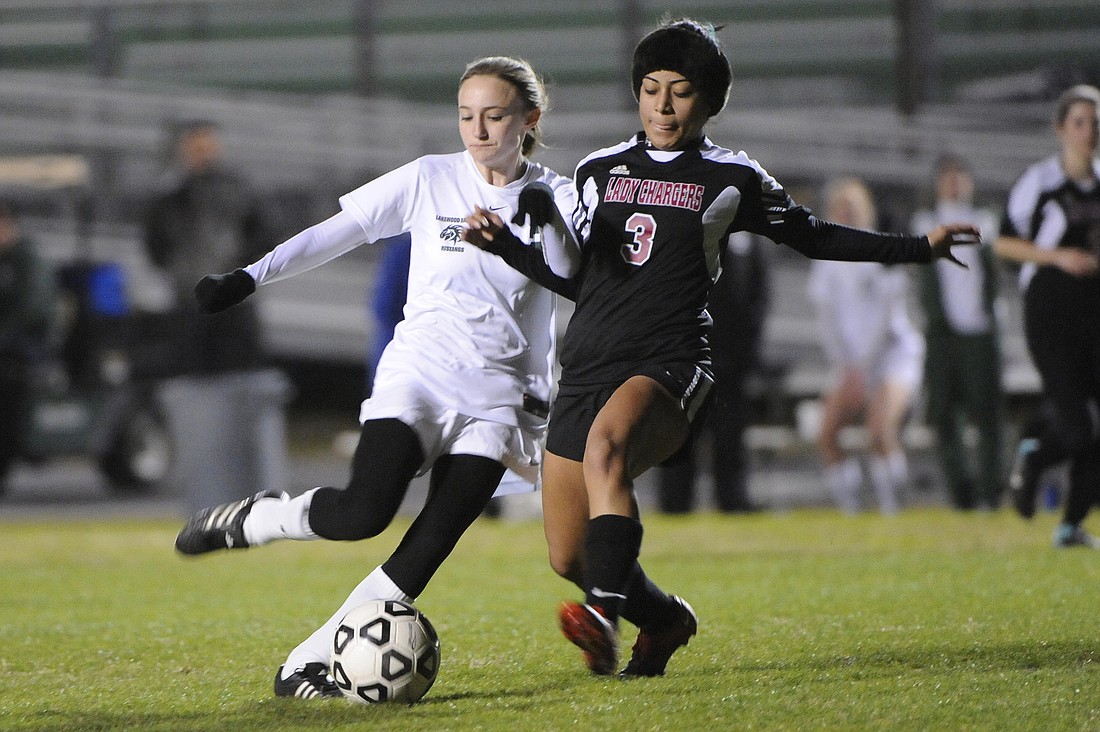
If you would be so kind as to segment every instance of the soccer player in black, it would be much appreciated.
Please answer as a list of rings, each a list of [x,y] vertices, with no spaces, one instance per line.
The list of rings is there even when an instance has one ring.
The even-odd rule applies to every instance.
[[[1096,158],[1100,137],[1100,90],[1090,85],[1077,85],[1064,92],[1057,103],[1055,129],[1062,150],[1029,167],[1012,188],[994,250],[1004,258],[1025,263],[1020,272],[1024,293],[1025,334],[1032,359],[1041,377],[1044,395],[1054,417],[1041,421],[1043,429],[1021,441],[1010,485],[1015,508],[1027,519],[1034,515],[1037,484],[1044,469],[1069,459],[1069,487],[1063,517],[1053,536],[1054,547],[1100,547],[1100,542],[1080,526],[1092,506],[1100,497],[1100,161]]]
[[[597,674],[612,674],[618,664],[618,625],[621,617],[640,629],[623,676],[662,676],[671,655],[697,632],[697,615],[687,602],[656,587],[638,563],[643,531],[632,483],[640,474],[670,457],[684,443],[713,383],[708,341],[710,287],[719,274],[719,254],[726,238],[735,231],[750,231],[788,245],[810,257],[891,262],[929,262],[935,256],[951,258],[951,244],[976,241],[979,232],[970,225],[939,226],[926,237],[892,235],[851,229],[819,220],[793,202],[780,185],[750,157],[717,146],[702,133],[706,122],[725,106],[732,74],[712,26],[690,20],[669,21],[642,39],[634,53],[632,82],[643,130],[627,141],[587,156],[574,175],[578,203],[572,219],[583,247],[580,273],[568,281],[543,276],[540,281],[577,302],[563,342],[559,390],[551,412],[543,471],[543,499],[545,530],[553,569],[585,590],[585,601],[563,603],[558,616],[565,636],[582,649],[588,669]],[[505,257],[513,266],[545,267],[542,257],[522,257],[523,246],[503,230],[500,218],[480,208],[467,219],[467,240]]]

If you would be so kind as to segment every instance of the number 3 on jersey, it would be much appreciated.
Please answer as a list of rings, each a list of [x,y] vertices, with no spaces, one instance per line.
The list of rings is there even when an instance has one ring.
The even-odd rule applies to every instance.
[[[642,266],[651,256],[656,227],[656,222],[653,216],[643,213],[634,213],[627,220],[625,226],[626,231],[633,234],[633,241],[622,245],[622,256],[627,263],[636,266]]]

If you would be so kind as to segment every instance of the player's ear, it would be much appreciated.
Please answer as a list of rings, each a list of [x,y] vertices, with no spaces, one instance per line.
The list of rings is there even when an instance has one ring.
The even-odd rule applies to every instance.
[[[527,112],[526,121],[526,126],[528,130],[533,129],[536,127],[541,117],[542,109],[537,107]]]

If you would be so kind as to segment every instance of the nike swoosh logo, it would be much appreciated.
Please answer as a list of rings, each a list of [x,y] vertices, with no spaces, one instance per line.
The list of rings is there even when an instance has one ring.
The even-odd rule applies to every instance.
[[[495,211],[502,210],[507,208],[507,206],[502,206],[498,207],[490,207],[489,210],[491,211]]]

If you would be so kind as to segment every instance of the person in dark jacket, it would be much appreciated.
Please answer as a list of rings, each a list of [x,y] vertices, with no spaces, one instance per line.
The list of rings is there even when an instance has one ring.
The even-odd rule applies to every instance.
[[[939,455],[952,504],[959,509],[998,508],[1005,488],[1005,475],[1003,467],[1004,415],[1000,338],[994,307],[997,290],[997,271],[991,245],[958,249],[958,256],[969,268],[945,267],[939,263],[921,270],[921,301],[926,321],[925,381],[928,399],[928,418],[938,437]],[[974,178],[967,162],[956,155],[942,155],[935,168],[936,201],[934,207],[917,212],[912,223],[913,234],[922,234],[947,221],[969,221],[981,228],[984,237],[992,238],[997,230],[997,219],[991,212],[974,206]],[[971,423],[978,433],[976,470],[968,469],[968,452],[964,439],[964,428]]]
[[[34,241],[22,232],[15,211],[6,203],[0,202],[0,481],[6,473],[18,452],[30,382],[36,364],[48,357],[58,295],[55,271],[52,265],[38,250]]]
[[[226,165],[219,127],[209,120],[183,123],[176,132],[174,150],[179,168],[165,188],[154,197],[145,216],[144,245],[150,260],[167,278],[172,290],[180,371],[202,373],[214,373],[254,368],[262,363],[261,338],[258,315],[254,302],[219,314],[200,316],[194,304],[193,287],[208,270],[232,270],[252,262],[277,243],[274,228],[258,194],[247,179]]]

